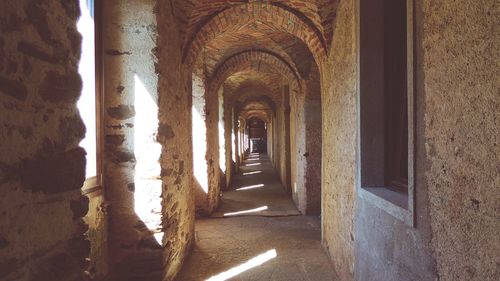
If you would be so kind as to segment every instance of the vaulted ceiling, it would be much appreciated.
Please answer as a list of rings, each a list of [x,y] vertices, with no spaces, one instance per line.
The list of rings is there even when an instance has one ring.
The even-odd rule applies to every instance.
[[[173,8],[174,16],[179,20],[183,45],[183,61],[203,70],[209,80],[217,77],[224,81],[215,81],[218,87],[220,83],[224,83],[229,87],[240,91],[263,84],[271,92],[279,93],[283,82],[289,84],[294,80],[296,86],[301,78],[307,79],[317,63],[325,56],[333,36],[338,0],[270,0],[266,1],[238,0],[169,0]],[[263,56],[248,62],[242,60],[238,63],[246,64],[240,68],[232,66],[228,68],[226,64],[234,64],[234,57],[248,51],[272,54],[267,57]],[[220,76],[221,69],[230,72]],[[279,71],[288,67],[288,72]],[[289,67],[275,66],[281,64]],[[280,63],[276,63],[276,57]],[[254,91],[256,95],[260,91]],[[292,72],[294,77],[288,73]]]

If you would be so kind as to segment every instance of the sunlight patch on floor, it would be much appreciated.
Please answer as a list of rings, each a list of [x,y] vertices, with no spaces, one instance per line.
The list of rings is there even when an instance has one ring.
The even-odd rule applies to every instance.
[[[275,248],[253,258],[242,264],[232,268],[229,270],[221,273],[206,280],[207,281],[224,281],[236,276],[244,272],[261,265],[268,261],[277,257],[277,253]]]
[[[264,187],[264,184],[255,184],[257,185],[252,185],[243,187],[236,189],[236,191],[240,191],[245,190],[254,189]]]
[[[227,213],[224,214],[224,217],[230,216],[234,216],[244,214],[253,213],[263,211],[268,209],[268,206],[264,206],[257,208],[248,210],[235,212]]]
[[[259,174],[263,172],[261,171],[255,171],[251,172],[247,172],[242,174],[243,176],[250,175]]]

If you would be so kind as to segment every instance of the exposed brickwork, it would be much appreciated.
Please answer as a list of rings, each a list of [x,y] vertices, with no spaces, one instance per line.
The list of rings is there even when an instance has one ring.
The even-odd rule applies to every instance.
[[[309,48],[318,62],[325,56],[326,46],[322,37],[315,32],[315,28],[295,14],[288,11],[280,7],[266,3],[255,2],[250,4],[241,5],[224,10],[213,17],[188,40],[184,49],[184,59],[189,63],[193,63],[203,47],[209,42],[221,34],[253,22],[262,22],[271,26],[281,32],[292,34],[304,42]]]
[[[321,35],[328,44],[331,42],[335,25],[335,17],[339,0],[274,0],[270,1],[264,0],[258,2],[265,3],[269,3],[273,5],[281,7],[298,15],[305,21],[315,26],[315,28]],[[174,0],[174,13],[179,16],[184,24],[182,34],[189,35],[200,29],[200,25],[206,22],[216,14],[229,8],[250,2],[245,0]]]
[[[274,70],[286,77],[290,84],[294,87],[298,87],[300,82],[296,69],[278,56],[268,52],[255,50],[253,51],[248,51],[242,52],[228,59],[219,65],[214,75],[211,79],[210,86],[212,90],[215,90],[232,74],[245,69],[251,68],[254,61],[261,61],[266,63],[274,68]]]

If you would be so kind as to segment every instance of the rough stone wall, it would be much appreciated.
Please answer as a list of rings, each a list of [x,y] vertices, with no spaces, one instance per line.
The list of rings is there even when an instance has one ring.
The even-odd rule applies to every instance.
[[[319,215],[321,212],[321,179],[322,123],[321,93],[319,71],[316,65],[307,80],[306,84],[307,91],[304,102],[305,140],[305,148],[303,153],[301,154],[305,159],[307,163],[305,167],[305,177],[306,205],[305,214],[310,215]]]
[[[85,262],[90,250],[90,244],[85,235],[87,227],[82,218],[88,211],[88,199],[80,194],[85,177],[85,151],[78,146],[86,131],[75,105],[83,86],[77,70],[80,53],[81,37],[76,29],[76,21],[80,13],[77,1],[21,1],[0,1],[0,189],[2,193],[0,201],[0,280],[82,280]]]
[[[216,92],[206,92],[206,116],[207,138],[207,153],[206,158],[208,170],[207,173],[208,177],[209,191],[206,200],[206,212],[209,214],[213,212],[217,207],[219,202],[221,186],[220,183],[219,150],[219,128],[218,124],[219,118],[219,110],[218,97]]]
[[[356,100],[357,93],[356,28],[356,12],[354,4],[350,1],[341,1],[339,8],[330,59],[323,69],[323,84],[325,91],[323,95],[323,207],[323,239],[332,259],[336,271],[343,280],[434,280],[434,263],[428,246],[429,238],[427,209],[425,188],[417,187],[416,199],[417,203],[417,228],[410,227],[367,201],[356,195],[356,170],[357,120],[358,116]]]
[[[281,181],[286,190],[291,190],[291,176],[290,157],[291,159],[290,150],[290,95],[288,87],[283,87],[282,93],[281,102],[277,108],[277,124],[276,128],[277,134],[277,150],[279,150],[277,162],[277,169],[279,173]]]
[[[156,0],[146,0],[127,2],[113,0],[102,2],[103,24],[104,104],[105,144],[104,167],[105,190],[109,205],[110,240],[110,262],[115,274],[114,278],[120,281],[121,275],[143,274],[145,270],[136,260],[145,256],[153,259],[149,273],[158,276],[162,274],[161,259],[161,245],[155,240],[153,232],[157,232],[161,222],[160,206],[161,183],[157,180],[160,175],[158,161],[161,152],[149,149],[156,145],[153,134],[144,135],[144,129],[157,125],[158,100],[157,77],[155,72],[157,27],[154,11]],[[150,167],[150,180],[143,180],[143,165]],[[150,160],[144,160],[145,154],[154,154]],[[148,143],[148,149],[143,151],[139,146]]]
[[[290,116],[291,128],[290,126],[291,146],[291,166],[292,196],[295,203],[299,210],[304,214],[306,213],[307,204],[305,185],[305,170],[307,167],[307,163],[304,156],[305,150],[305,126],[306,128],[304,108],[305,93],[296,91],[292,91],[290,99],[291,112]]]
[[[178,23],[173,14],[172,8],[168,1],[159,1],[158,6],[159,31],[158,50],[160,63],[157,65],[159,73],[159,103],[160,111],[159,140],[162,145],[162,156],[161,160],[163,187],[162,186],[163,214],[162,228],[165,233],[163,240],[165,246],[163,257],[164,273],[164,280],[173,280],[180,269],[192,245],[194,237],[195,206],[193,188],[193,167],[191,113],[191,70],[181,60],[181,43]]]
[[[426,145],[421,145],[421,154],[425,161],[422,165],[422,184],[428,186],[432,233],[432,244],[436,258],[439,280],[500,280],[500,235],[499,204],[500,200],[499,145],[500,112],[499,79],[500,43],[499,32],[500,4],[493,0],[449,2],[425,0],[416,7],[418,34],[418,70],[417,95],[422,97],[423,107],[420,112],[423,116],[419,130]]]
[[[211,86],[205,81],[207,80],[202,70],[196,69],[193,78],[192,95],[193,111],[192,138],[193,136],[194,176],[195,192],[196,212],[202,215],[210,215],[217,206],[219,197],[220,189],[219,149],[218,132],[218,100],[217,93],[211,92]]]
[[[341,280],[353,280],[354,266],[354,208],[355,204],[356,146],[357,123],[356,118],[356,81],[355,6],[355,1],[341,0],[338,7],[335,30],[329,60],[321,66],[323,127],[322,178],[322,235],[324,244],[332,259],[334,267]]]
[[[234,136],[236,136],[237,132],[236,128],[234,126],[234,119],[233,112],[234,108],[230,102],[228,96],[229,95],[228,90],[224,89],[224,118],[223,116],[224,122],[224,133],[225,149],[226,169],[225,173],[226,183],[226,187],[229,187],[231,182],[234,170],[235,162],[233,159]]]
[[[498,158],[498,121],[499,117],[498,74],[498,4],[494,1],[468,1],[464,4],[430,1],[416,4],[416,95],[416,117],[415,227],[410,227],[356,195],[356,136],[357,132],[356,79],[356,26],[354,1],[341,1],[337,15],[335,32],[328,62],[322,67],[323,99],[323,238],[337,272],[342,280],[486,280],[497,280],[500,275],[497,260],[500,244],[497,233],[500,227],[497,219],[499,195]]]
[[[88,238],[91,242],[90,256],[90,262],[88,270],[89,274],[96,280],[103,280],[109,273],[108,247],[109,243],[108,220],[106,206],[106,202],[104,198],[102,190],[97,191],[86,195],[89,199],[89,211],[84,219],[88,226]]]

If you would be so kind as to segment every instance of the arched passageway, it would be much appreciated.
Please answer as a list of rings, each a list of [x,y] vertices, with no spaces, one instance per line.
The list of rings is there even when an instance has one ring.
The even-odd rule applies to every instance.
[[[0,2],[0,241],[0,280],[101,281],[297,280],[388,281],[432,280],[455,281],[500,280],[498,257],[500,251],[498,205],[500,201],[498,127],[500,101],[498,93],[498,0],[435,1],[425,0],[20,0]]]

